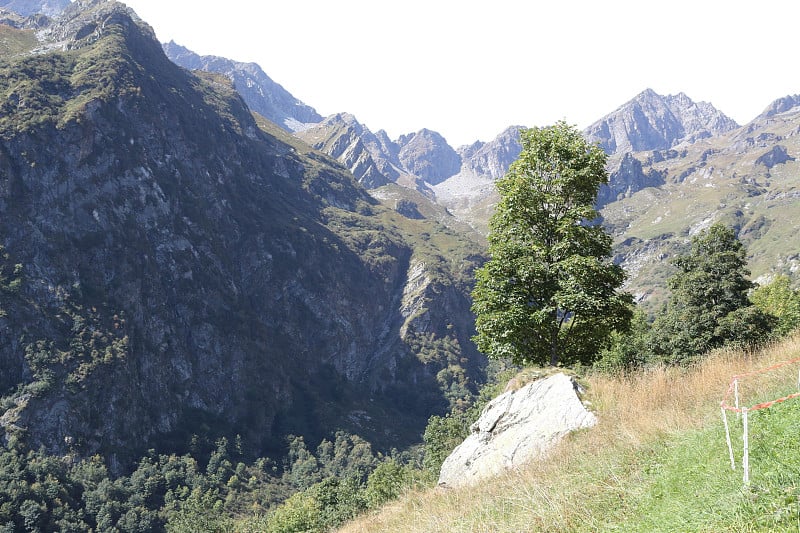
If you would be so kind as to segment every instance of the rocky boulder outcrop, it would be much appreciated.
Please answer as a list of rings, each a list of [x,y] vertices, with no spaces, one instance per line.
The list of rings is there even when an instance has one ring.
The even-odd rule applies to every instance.
[[[596,417],[585,408],[579,397],[580,388],[573,378],[561,373],[531,382],[518,390],[505,392],[487,405],[478,421],[471,426],[471,434],[443,463],[438,482],[440,486],[451,487],[466,486],[500,473],[507,469],[517,468],[534,459],[541,457],[554,447],[566,434],[577,429],[593,427],[596,423]]]

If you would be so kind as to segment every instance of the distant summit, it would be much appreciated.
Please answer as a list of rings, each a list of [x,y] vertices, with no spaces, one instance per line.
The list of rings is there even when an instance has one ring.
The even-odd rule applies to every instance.
[[[503,178],[511,163],[517,159],[521,151],[519,139],[522,126],[511,126],[502,132],[493,140],[489,142],[478,142],[460,148],[459,152],[463,160],[464,170],[474,175],[485,176],[495,179]]]
[[[222,74],[232,80],[236,89],[251,109],[288,131],[295,132],[305,129],[311,124],[319,123],[322,119],[315,109],[298,100],[279,84],[275,82],[255,63],[243,63],[216,56],[201,56],[171,41],[162,45],[168,57],[178,65],[191,70],[200,70]]]
[[[399,147],[398,157],[404,168],[412,174],[421,178],[430,184],[435,185],[456,174],[461,166],[461,158],[440,134],[431,130],[423,129],[417,132],[401,136],[396,143]]]
[[[692,142],[724,133],[740,127],[737,123],[707,102],[695,102],[683,93],[661,96],[651,89],[647,89],[634,98],[590,126],[584,131],[588,139],[599,142],[601,147],[610,155],[617,153],[668,149],[684,141]]]
[[[790,95],[777,99],[770,104],[757,118],[766,118],[793,110],[798,107],[800,107],[800,94],[796,95]]]
[[[52,17],[60,13],[71,3],[70,0],[0,0],[0,8],[5,9],[26,17],[36,14],[44,14]]]

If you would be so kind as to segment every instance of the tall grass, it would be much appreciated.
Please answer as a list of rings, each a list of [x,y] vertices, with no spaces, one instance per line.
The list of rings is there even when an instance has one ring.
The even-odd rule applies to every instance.
[[[797,525],[800,476],[800,432],[800,400],[783,403],[776,408],[752,413],[751,462],[753,484],[743,487],[740,465],[731,471],[719,405],[732,376],[767,367],[776,362],[800,357],[800,338],[791,339],[756,353],[718,351],[690,368],[661,367],[617,376],[588,375],[588,398],[600,419],[597,427],[570,435],[548,459],[469,488],[458,489],[431,489],[410,492],[373,515],[365,516],[341,529],[345,532],[394,531],[401,532],[630,531],[792,531]],[[797,365],[759,376],[741,390],[743,404],[778,395],[797,385]],[[741,421],[729,416],[738,463],[741,458]],[[775,443],[797,442],[784,446],[777,451]]]

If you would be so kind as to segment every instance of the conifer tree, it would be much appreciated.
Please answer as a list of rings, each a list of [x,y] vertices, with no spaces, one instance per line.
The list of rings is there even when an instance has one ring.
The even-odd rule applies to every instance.
[[[718,223],[692,237],[691,250],[672,261],[678,270],[668,281],[670,298],[666,306],[657,316],[654,322],[649,346],[657,357],[668,362],[679,362],[727,344],[750,345],[766,338],[775,321],[774,317],[763,312],[751,303],[748,293],[755,286],[748,278],[746,251],[732,229]]]

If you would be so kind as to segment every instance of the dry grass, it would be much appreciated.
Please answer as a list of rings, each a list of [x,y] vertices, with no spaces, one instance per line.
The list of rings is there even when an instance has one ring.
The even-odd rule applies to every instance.
[[[489,480],[478,486],[462,489],[433,489],[413,491],[377,512],[346,525],[342,532],[379,532],[597,531],[611,528],[636,514],[635,501],[641,490],[639,481],[646,471],[659,466],[653,464],[654,449],[668,437],[720,422],[720,402],[732,377],[800,356],[800,336],[757,353],[726,351],[716,352],[692,368],[658,368],[615,377],[600,375],[587,376],[588,396],[600,420],[596,428],[571,435],[546,461],[531,464],[528,468]],[[789,386],[796,384],[798,365],[791,365],[779,379],[788,381]],[[758,393],[758,382],[753,380],[752,394]]]

